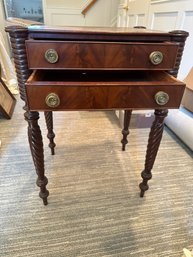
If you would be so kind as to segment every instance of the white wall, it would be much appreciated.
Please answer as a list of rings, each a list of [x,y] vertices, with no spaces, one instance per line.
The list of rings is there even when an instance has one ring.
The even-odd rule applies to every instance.
[[[5,42],[6,47],[8,50],[9,52],[9,47],[7,37],[7,35],[5,31],[5,21],[4,10],[2,1],[0,1],[0,32],[2,35]]]
[[[91,2],[91,0],[54,0],[56,1],[48,0],[43,0],[44,10],[44,17],[45,23],[49,25],[76,26],[116,26],[117,15],[117,11],[119,3],[119,0],[98,0],[92,8],[88,12],[84,17],[81,13],[85,6]]]
[[[45,0],[47,1],[43,1],[47,4],[47,6],[55,8],[56,7],[75,9],[83,7],[85,4],[85,2],[89,2],[90,1],[80,0],[74,0],[76,1],[70,0]]]

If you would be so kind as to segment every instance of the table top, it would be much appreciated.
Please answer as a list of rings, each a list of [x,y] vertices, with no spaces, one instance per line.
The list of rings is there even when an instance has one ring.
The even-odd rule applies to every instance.
[[[27,28],[28,29],[29,37],[36,39],[41,38],[50,38],[50,36],[54,38],[69,38],[75,35],[78,35],[79,39],[88,40],[98,39],[103,40],[132,40],[151,41],[158,42],[166,41],[170,41],[174,35],[181,36],[187,36],[189,33],[182,31],[174,31],[170,32],[155,30],[151,30],[141,27],[130,28],[124,27],[105,27],[73,26],[56,26],[36,25],[32,25]]]
[[[37,25],[32,25],[28,27],[29,32],[48,32],[67,33],[79,33],[98,34],[125,34],[129,35],[133,34],[140,35],[169,35],[169,32],[162,31],[156,30],[151,30],[140,27],[138,28],[116,27],[105,27],[81,26],[55,26]]]

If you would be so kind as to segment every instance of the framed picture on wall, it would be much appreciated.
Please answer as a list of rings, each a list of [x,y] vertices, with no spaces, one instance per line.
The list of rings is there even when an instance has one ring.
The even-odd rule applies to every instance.
[[[15,98],[9,90],[3,80],[0,77],[0,114],[4,117],[8,119],[10,119],[12,116],[16,102],[16,100]]]

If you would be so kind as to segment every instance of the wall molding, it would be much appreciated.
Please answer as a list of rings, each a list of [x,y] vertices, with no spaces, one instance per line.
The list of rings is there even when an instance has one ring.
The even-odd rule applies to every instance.
[[[47,7],[47,9],[54,10],[65,10],[69,11],[70,10],[76,10],[81,12],[82,10],[82,8],[71,8],[57,7],[52,8],[54,7]]]
[[[64,8],[49,8],[47,9],[51,11],[46,12],[48,13],[51,14],[49,13],[58,14],[81,14],[80,10],[82,9],[74,9],[68,8],[70,9]]]
[[[92,0],[85,0],[80,7],[82,10],[88,5],[90,4]]]
[[[115,27],[117,24],[117,15],[115,16],[111,19],[111,24],[110,25],[111,27]]]
[[[184,1],[182,0],[150,0],[150,4],[155,4],[160,3],[164,2],[162,3],[169,2],[175,2]]]

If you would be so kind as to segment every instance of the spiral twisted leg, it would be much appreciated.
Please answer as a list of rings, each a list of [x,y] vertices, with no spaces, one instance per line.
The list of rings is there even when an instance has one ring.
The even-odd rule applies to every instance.
[[[47,127],[48,131],[48,132],[47,136],[49,140],[50,141],[49,146],[51,150],[51,154],[53,155],[55,154],[55,150],[54,149],[56,145],[54,141],[55,135],[55,133],[53,131],[53,115],[52,111],[45,111],[44,113]]]
[[[125,147],[128,142],[127,137],[129,134],[129,128],[128,130],[129,126],[132,112],[132,110],[125,110],[124,115],[124,124],[122,132],[123,137],[121,141],[122,145],[122,151],[125,151]]]
[[[37,175],[38,177],[36,183],[40,188],[40,192],[39,195],[43,200],[44,205],[47,205],[47,198],[49,194],[49,192],[46,188],[48,181],[44,174],[45,170],[44,169],[44,159],[43,144],[41,132],[40,128],[38,124],[39,114],[38,112],[32,112],[30,111],[25,113],[25,118],[28,122],[28,138],[32,156],[36,170]]]
[[[140,196],[143,197],[145,192],[146,191],[147,191],[149,187],[148,184],[148,179],[149,181],[152,177],[151,169],[153,168],[153,165],[158,151],[162,136],[164,127],[164,118],[167,116],[168,110],[155,110],[154,115],[155,113],[155,119],[152,125],[151,130],[149,136],[148,144],[147,148],[146,155],[145,167],[141,174],[143,180],[140,184],[139,186],[141,190]]]

